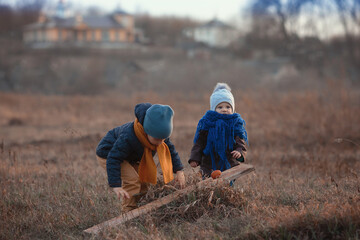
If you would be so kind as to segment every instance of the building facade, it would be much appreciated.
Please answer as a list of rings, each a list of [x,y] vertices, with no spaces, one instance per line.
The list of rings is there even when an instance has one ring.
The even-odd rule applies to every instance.
[[[239,37],[239,32],[235,28],[220,21],[216,19],[214,19],[204,24],[194,28],[188,28],[183,30],[184,35],[188,38],[193,40],[197,42],[203,43],[210,47],[223,48],[228,46]]]
[[[43,15],[39,17],[38,22],[26,26],[23,32],[23,40],[26,45],[37,47],[58,46],[121,46],[121,44],[132,43],[135,41],[135,32],[133,16],[123,11],[117,11],[112,14],[104,16],[83,16],[79,15],[72,17],[62,17],[58,16],[54,17],[48,17]]]

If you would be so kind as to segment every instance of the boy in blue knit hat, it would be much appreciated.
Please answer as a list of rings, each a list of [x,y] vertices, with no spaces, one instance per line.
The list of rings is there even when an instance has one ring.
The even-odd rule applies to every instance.
[[[176,181],[179,183],[180,187],[184,187],[185,181],[182,164],[179,156],[169,138],[172,132],[173,126],[173,111],[170,106],[157,104],[142,103],[135,106],[135,121],[124,124],[109,131],[97,146],[96,152],[97,158],[101,165],[107,172],[109,186],[113,189],[119,199],[122,199],[123,211],[129,211],[136,208],[139,195],[147,192],[148,184],[156,184],[157,180],[157,169],[153,157],[157,152],[165,184],[174,179],[173,173],[176,173]]]
[[[235,102],[229,86],[225,83],[218,83],[215,88],[210,98],[210,109],[201,119],[198,124],[194,139],[194,144],[191,151],[190,158],[188,161],[192,168],[200,165],[201,172],[203,177],[209,177],[213,171],[217,170],[224,171],[237,165],[244,161],[246,157],[246,153],[247,133],[245,129],[245,122],[238,113],[235,113]]]

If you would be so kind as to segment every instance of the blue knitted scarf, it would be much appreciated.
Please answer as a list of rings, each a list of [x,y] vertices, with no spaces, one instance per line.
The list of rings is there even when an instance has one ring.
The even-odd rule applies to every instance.
[[[248,143],[247,134],[245,127],[245,122],[238,113],[230,114],[221,114],[215,111],[208,110],[199,122],[197,128],[194,139],[195,144],[198,138],[200,130],[208,131],[207,144],[203,152],[206,155],[210,155],[212,162],[212,170],[220,169],[222,171],[229,169],[231,167],[227,159],[226,154],[226,149],[233,150],[233,146],[235,142],[235,136],[238,136],[243,139]],[[215,153],[219,156],[220,160],[219,159],[218,167],[215,161]]]

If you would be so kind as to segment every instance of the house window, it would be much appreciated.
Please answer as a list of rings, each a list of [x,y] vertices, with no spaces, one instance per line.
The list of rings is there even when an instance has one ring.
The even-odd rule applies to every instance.
[[[37,31],[34,31],[33,34],[33,41],[37,41]]]
[[[46,36],[45,33],[46,35],[45,31],[40,31],[39,33],[40,37],[40,41],[42,41],[42,42],[46,40]]]
[[[102,41],[109,41],[109,31],[107,30],[103,30],[102,33]]]

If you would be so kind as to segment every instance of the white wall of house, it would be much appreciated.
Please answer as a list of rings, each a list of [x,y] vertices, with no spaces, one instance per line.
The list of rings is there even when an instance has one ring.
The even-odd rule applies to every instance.
[[[184,32],[186,36],[193,38],[196,41],[205,43],[211,47],[227,47],[230,43],[234,41],[239,37],[239,33],[234,29],[225,28],[217,27],[200,27],[198,28],[188,29]]]

